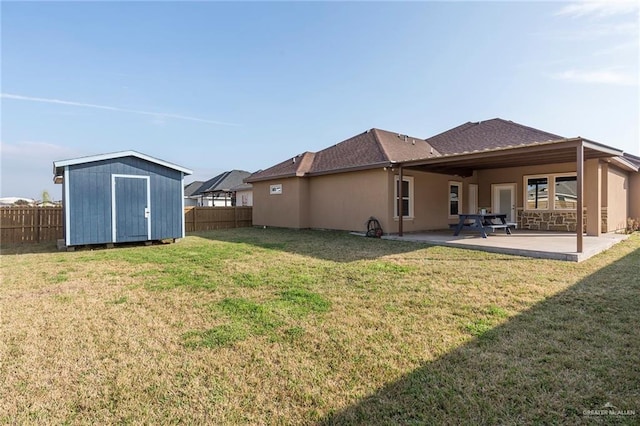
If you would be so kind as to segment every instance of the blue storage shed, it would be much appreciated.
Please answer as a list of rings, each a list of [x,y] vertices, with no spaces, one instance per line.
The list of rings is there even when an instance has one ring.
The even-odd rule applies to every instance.
[[[184,238],[184,176],[192,174],[192,170],[133,151],[124,151],[54,162],[54,182],[63,184],[64,237],[66,246],[160,240]]]

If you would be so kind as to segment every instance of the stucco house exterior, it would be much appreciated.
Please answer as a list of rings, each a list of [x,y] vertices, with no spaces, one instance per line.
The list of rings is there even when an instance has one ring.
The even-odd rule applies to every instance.
[[[627,217],[640,217],[640,158],[624,153],[620,150],[580,137],[568,138],[497,118],[481,122],[469,122],[427,139],[423,139],[374,128],[318,152],[305,152],[252,175],[244,181],[253,184],[253,224],[259,226],[363,231],[368,217],[375,216],[386,234],[447,228],[458,220],[458,213],[476,213],[481,208],[504,214],[521,229],[575,231],[581,221],[588,236],[625,228]],[[403,220],[397,219],[401,207]]]

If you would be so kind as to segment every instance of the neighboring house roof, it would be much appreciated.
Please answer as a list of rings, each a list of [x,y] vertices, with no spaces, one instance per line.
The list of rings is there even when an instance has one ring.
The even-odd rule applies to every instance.
[[[202,181],[195,181],[185,185],[184,192],[184,196],[189,197],[189,196],[193,196],[196,191],[201,187],[204,182]]]
[[[316,153],[306,152],[278,164],[265,170],[254,173],[246,181],[251,182],[280,177],[287,177],[333,173],[339,171],[357,170],[377,167],[382,165],[440,155],[429,143],[422,139],[374,128],[369,130]]]
[[[640,168],[640,157],[631,154],[625,153],[623,154],[623,158],[630,162],[638,168]]]
[[[54,175],[60,175],[63,171],[63,166],[82,164],[93,162],[120,158],[129,156],[138,158],[176,170],[180,171],[187,175],[193,174],[193,171],[178,165],[162,160],[140,153],[136,151],[128,150],[129,151],[124,151],[77,158],[57,161],[54,161]]]
[[[435,147],[441,154],[445,155],[486,150],[490,149],[511,147],[565,139],[565,137],[546,132],[503,119],[497,118],[479,122],[469,122],[429,138],[425,140]]]
[[[236,186],[230,189],[234,192],[241,191],[246,191],[251,190],[253,189],[253,185],[249,183],[243,183],[241,184]]]
[[[233,170],[224,172],[201,184],[200,187],[193,191],[191,195],[193,196],[202,195],[209,193],[231,192],[233,188],[243,183],[244,179],[250,176],[250,172],[239,170]]]

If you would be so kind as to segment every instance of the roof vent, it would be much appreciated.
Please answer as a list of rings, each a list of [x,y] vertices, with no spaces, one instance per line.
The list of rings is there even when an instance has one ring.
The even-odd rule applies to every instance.
[[[415,145],[415,139],[412,140],[412,145]]]
[[[294,156],[292,159],[292,163],[295,164],[296,163],[296,159]]]

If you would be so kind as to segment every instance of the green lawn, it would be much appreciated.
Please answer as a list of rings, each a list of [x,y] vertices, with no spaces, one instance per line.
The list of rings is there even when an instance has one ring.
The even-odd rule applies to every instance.
[[[1,263],[0,310],[0,423],[23,423],[350,424],[504,424],[608,422],[640,424],[640,237],[638,233],[608,251],[579,264],[355,237],[344,233],[245,228],[196,234],[174,244],[57,253],[52,245],[2,247]],[[612,410],[619,415],[585,416],[595,410]]]

